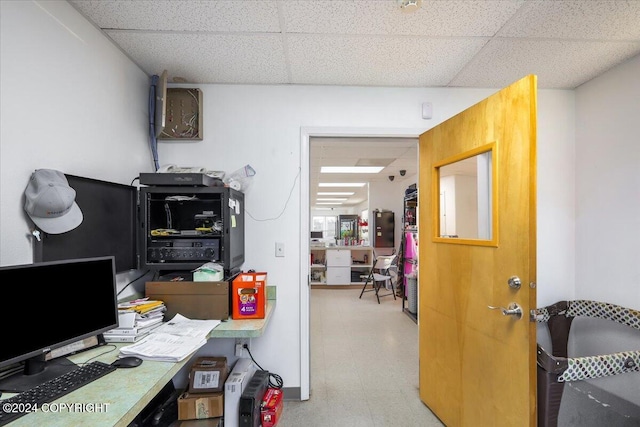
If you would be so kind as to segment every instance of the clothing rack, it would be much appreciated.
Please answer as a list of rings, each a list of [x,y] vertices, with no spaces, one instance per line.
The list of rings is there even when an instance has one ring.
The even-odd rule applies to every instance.
[[[417,254],[412,242],[416,239],[418,230],[416,221],[417,215],[417,186],[414,184],[405,191],[402,222],[403,228],[400,247],[398,251],[398,293],[402,298],[402,310],[417,323],[417,289],[409,287],[409,280],[417,280],[406,276],[415,270],[417,262]],[[411,245],[410,250],[407,249],[408,244]],[[409,306],[414,305],[414,307]]]

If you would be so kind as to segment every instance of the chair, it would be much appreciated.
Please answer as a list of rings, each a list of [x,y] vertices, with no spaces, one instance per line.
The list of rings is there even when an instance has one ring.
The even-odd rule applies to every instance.
[[[364,284],[359,298],[361,299],[363,294],[366,292],[374,291],[379,305],[380,303],[380,297],[389,296],[393,296],[394,300],[396,299],[395,284],[397,277],[397,265],[394,265],[397,255],[384,256],[377,256]],[[380,289],[383,287],[391,292],[380,294]],[[366,289],[370,281],[371,283],[371,289]]]

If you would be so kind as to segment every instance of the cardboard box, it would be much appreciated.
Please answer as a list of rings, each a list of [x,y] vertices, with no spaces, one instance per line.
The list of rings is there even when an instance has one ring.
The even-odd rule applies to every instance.
[[[197,420],[184,420],[180,422],[179,427],[223,427],[224,423],[222,417],[215,417],[217,418],[212,418]]]
[[[175,282],[145,282],[145,296],[151,299],[164,301],[166,308],[165,319],[170,320],[178,313],[190,319],[211,320],[227,320],[229,316],[229,282],[203,282],[177,281]]]
[[[239,426],[239,404],[241,395],[257,369],[257,367],[251,359],[247,358],[239,358],[236,362],[225,383],[224,396],[224,418],[227,426]]]
[[[281,416],[283,408],[283,403],[282,390],[278,389],[268,388],[264,396],[261,412],[262,427],[274,427],[278,422]]]
[[[201,394],[203,393],[194,394],[184,392],[178,399],[178,420],[186,420],[222,417],[224,413],[224,392]]]
[[[229,373],[226,357],[199,357],[192,366],[189,376],[189,387],[188,391],[191,393],[203,393],[222,392]]]
[[[232,309],[231,311],[232,319],[236,320],[247,319],[262,319],[265,317],[267,302],[266,297],[267,273],[262,272],[260,273],[241,273],[232,281],[231,300]]]

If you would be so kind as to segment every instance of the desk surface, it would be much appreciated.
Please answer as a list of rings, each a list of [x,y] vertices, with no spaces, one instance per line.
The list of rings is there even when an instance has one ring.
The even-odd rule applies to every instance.
[[[145,361],[138,367],[130,369],[119,369],[55,401],[54,403],[77,404],[78,411],[74,412],[64,408],[57,413],[51,412],[45,413],[40,411],[23,416],[10,424],[11,427],[31,427],[38,426],[57,427],[86,426],[127,426],[180,370],[184,366],[190,363],[191,355],[182,361],[175,363],[167,362]],[[221,323],[209,334],[210,338],[258,337],[262,334],[268,323],[275,307],[275,300],[268,300],[267,309],[264,319],[246,320],[229,320]],[[75,363],[82,363],[90,359],[111,363],[116,360],[120,347],[127,345],[123,343],[100,347],[67,357]],[[86,404],[94,404],[97,412],[89,411]],[[53,409],[57,405],[51,405]]]

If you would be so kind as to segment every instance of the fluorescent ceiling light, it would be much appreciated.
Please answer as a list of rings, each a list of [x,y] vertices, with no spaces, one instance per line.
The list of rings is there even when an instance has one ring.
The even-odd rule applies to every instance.
[[[318,201],[345,201],[348,199],[346,198],[317,198]]]
[[[319,183],[319,187],[362,187],[366,185],[366,183]]]
[[[355,192],[318,192],[317,195],[320,196],[350,196],[355,194]]]
[[[379,173],[385,167],[379,166],[322,166],[321,169],[321,173]]]
[[[344,203],[340,202],[318,202],[315,204],[320,205],[341,205]]]
[[[314,210],[331,210],[331,208],[327,207],[315,207]]]

